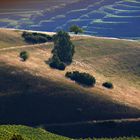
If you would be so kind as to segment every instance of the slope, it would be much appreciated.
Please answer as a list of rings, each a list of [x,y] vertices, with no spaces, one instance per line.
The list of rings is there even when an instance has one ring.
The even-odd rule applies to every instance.
[[[76,45],[76,50],[75,59],[72,65],[70,66],[64,71],[59,71],[51,69],[45,62],[51,57],[52,44],[44,44],[32,46],[28,45],[23,47],[14,48],[0,51],[0,82],[1,80],[0,89],[0,106],[1,110],[0,115],[0,124],[21,124],[33,126],[39,126],[41,125],[52,131],[56,131],[56,133],[60,133],[68,136],[72,136],[70,131],[66,131],[70,133],[63,133],[64,127],[58,131],[52,124],[59,124],[74,123],[81,122],[82,127],[87,128],[82,123],[94,120],[112,120],[126,118],[136,118],[140,117],[139,104],[139,91],[137,87],[133,86],[128,83],[122,83],[125,88],[130,91],[126,95],[125,91],[120,92],[122,87],[114,81],[115,89],[109,90],[102,88],[101,83],[111,78],[106,76],[99,72],[94,70],[98,66],[91,68],[94,64],[91,62],[85,63],[82,59],[92,58],[94,53],[90,57],[91,49],[90,51],[92,45],[93,47],[95,42],[100,44],[103,41],[102,47],[106,47],[111,44],[115,44],[114,47],[117,47],[118,41],[115,45],[116,40],[99,38],[79,37],[76,36],[73,41]],[[85,88],[65,78],[65,72],[75,70],[86,71],[96,76],[98,81],[96,86],[93,88]],[[25,63],[19,60],[19,54],[23,49],[29,52],[30,56],[29,60]],[[130,42],[130,44],[135,46],[139,44],[139,42]],[[125,41],[120,41],[120,46],[124,47]],[[90,130],[92,126],[91,126],[85,131],[85,135]],[[120,127],[115,127],[114,133],[117,129],[121,130],[121,124]],[[133,93],[133,87],[137,91],[137,95]],[[104,124],[102,128],[108,127],[109,126]],[[77,137],[76,134],[72,133],[74,137]],[[76,125],[74,128],[80,129]],[[113,137],[119,135],[115,133]],[[115,77],[118,78],[119,74]],[[103,51],[101,49],[99,52]],[[87,45],[91,44],[91,46]],[[94,46],[92,49],[94,50]],[[108,48],[106,52],[108,52]]]
[[[8,31],[4,29],[1,28],[0,31],[0,50],[2,48],[11,47],[23,45],[26,45],[28,43],[24,42],[24,41],[22,37],[21,38],[21,33],[17,31],[14,32],[9,30]]]

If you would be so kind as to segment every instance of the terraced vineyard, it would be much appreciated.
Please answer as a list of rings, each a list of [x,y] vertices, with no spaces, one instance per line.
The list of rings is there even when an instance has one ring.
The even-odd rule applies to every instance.
[[[140,35],[140,25],[139,27],[140,21],[140,0],[85,0],[73,0],[69,2],[65,0],[59,0],[59,3],[57,0],[49,1],[43,1],[45,0],[37,2],[33,1],[28,1],[29,5],[23,5],[17,9],[11,11],[7,13],[6,9],[1,9],[0,18],[0,27],[9,27],[29,29],[35,30],[50,31],[56,31],[62,29],[68,30],[69,26],[75,24],[79,25],[84,29],[86,34],[90,34],[92,35],[112,37],[125,38],[139,39]]]

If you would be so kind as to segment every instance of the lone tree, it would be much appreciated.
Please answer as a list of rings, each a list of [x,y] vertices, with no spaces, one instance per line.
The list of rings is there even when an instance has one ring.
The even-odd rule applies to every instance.
[[[23,60],[21,61],[26,61],[29,57],[29,56],[28,52],[24,51],[20,52],[20,58]]]
[[[72,61],[74,53],[74,48],[75,48],[73,44],[70,39],[70,37],[68,33],[64,31],[60,31],[55,35],[54,36],[54,47],[53,52],[52,50],[53,55],[57,55],[61,62],[65,63],[66,64],[70,64]]]
[[[83,33],[83,29],[76,25],[72,25],[69,30],[71,31],[69,32],[74,32],[75,34],[82,33]]]

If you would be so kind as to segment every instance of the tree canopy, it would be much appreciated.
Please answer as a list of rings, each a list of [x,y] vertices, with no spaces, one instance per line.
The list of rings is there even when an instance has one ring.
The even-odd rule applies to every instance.
[[[53,54],[57,55],[60,60],[61,61],[66,64],[70,64],[72,61],[72,60],[74,53],[74,48],[75,48],[73,44],[70,39],[70,37],[68,33],[64,31],[60,31],[55,35],[54,36],[54,48],[52,52],[53,52]]]
[[[20,55],[19,55],[22,60],[25,61],[29,58],[29,56],[28,52],[24,51],[20,52]]]
[[[67,72],[65,75],[66,77],[71,79],[71,80],[75,81],[80,84],[88,86],[94,86],[96,84],[96,80],[95,77],[94,77],[88,73],[76,71],[72,71],[74,72]]]
[[[33,33],[27,32],[23,32],[22,36],[27,43],[31,43],[35,44],[40,43],[50,42],[54,40],[53,39],[52,36],[40,33]]]
[[[76,25],[72,25],[69,30],[71,31],[69,32],[74,32],[75,34],[82,33],[83,33],[83,29]]]

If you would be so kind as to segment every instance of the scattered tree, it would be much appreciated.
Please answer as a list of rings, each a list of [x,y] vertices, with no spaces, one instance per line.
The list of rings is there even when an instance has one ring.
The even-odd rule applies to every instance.
[[[71,79],[72,80],[77,82],[78,83],[88,86],[94,86],[96,84],[96,80],[93,76],[89,74],[84,72],[82,73],[81,73],[78,71],[75,71],[71,72],[67,72],[65,75],[66,77]]]
[[[106,82],[101,85],[107,88],[112,89],[113,89],[113,84],[110,82]]]
[[[24,140],[21,135],[13,135],[11,139],[9,140]]]
[[[70,64],[72,61],[72,60],[74,53],[74,46],[70,39],[70,37],[68,33],[63,31],[59,31],[55,36],[54,34],[54,47],[53,52],[52,50],[53,55],[57,55],[60,60],[61,61],[66,64]]]
[[[69,30],[71,31],[69,32],[74,32],[75,34],[82,33],[83,33],[83,29],[76,25],[72,25]]]
[[[20,52],[20,58],[23,60],[21,61],[26,61],[29,57],[29,56],[28,52],[24,51]]]

